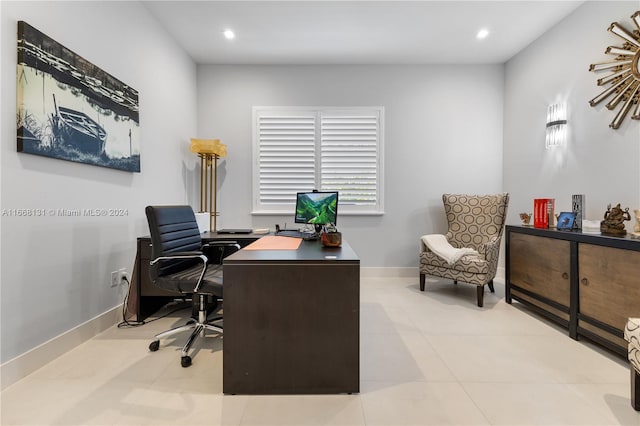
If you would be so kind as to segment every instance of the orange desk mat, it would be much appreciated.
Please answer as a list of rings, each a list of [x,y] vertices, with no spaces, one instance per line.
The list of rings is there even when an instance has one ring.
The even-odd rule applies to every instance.
[[[280,236],[266,236],[257,240],[243,248],[245,250],[297,250],[301,243],[303,239],[299,238]]]

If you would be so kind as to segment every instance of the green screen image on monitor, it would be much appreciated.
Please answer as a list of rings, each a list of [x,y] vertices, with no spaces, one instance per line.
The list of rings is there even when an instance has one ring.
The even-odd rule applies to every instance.
[[[296,200],[295,223],[313,224],[317,225],[336,224],[337,217],[338,197],[338,192],[298,192]]]

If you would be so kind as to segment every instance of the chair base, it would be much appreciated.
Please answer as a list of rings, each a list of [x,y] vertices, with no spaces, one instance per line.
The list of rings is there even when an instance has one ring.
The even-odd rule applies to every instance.
[[[157,351],[159,348],[159,343],[160,339],[166,338],[178,333],[190,330],[193,330],[181,351],[181,363],[183,367],[187,367],[191,365],[191,357],[187,354],[198,336],[204,336],[206,330],[214,331],[222,335],[223,331],[222,326],[211,324],[211,322],[222,320],[222,317],[218,317],[204,323],[199,321],[193,320],[189,321],[187,324],[156,334],[153,341],[149,344],[149,350],[153,352]]]
[[[199,303],[198,320],[191,318],[185,325],[176,327],[154,335],[154,339],[149,345],[149,350],[155,353],[159,348],[159,340],[186,331],[193,330],[190,335],[186,343],[181,350],[181,363],[182,367],[187,367],[191,365],[191,358],[188,353],[195,340],[200,336],[204,337],[207,330],[215,332],[219,334],[223,334],[223,328],[222,324],[216,325],[212,323],[222,321],[224,317],[220,316],[211,319],[207,319],[206,314],[206,295],[199,294]]]
[[[478,307],[483,307],[484,289],[484,285],[480,285],[482,286],[477,286],[477,303]],[[496,293],[493,285],[493,280],[492,280],[487,283],[487,285],[492,293]]]
[[[483,307],[484,291],[484,285],[477,285],[477,303],[478,307]],[[423,291],[425,290],[426,274],[420,273],[420,290]],[[495,293],[495,289],[493,284],[493,280],[490,280],[486,285],[490,288],[491,293]],[[458,279],[454,279],[452,283],[456,284],[458,283]]]

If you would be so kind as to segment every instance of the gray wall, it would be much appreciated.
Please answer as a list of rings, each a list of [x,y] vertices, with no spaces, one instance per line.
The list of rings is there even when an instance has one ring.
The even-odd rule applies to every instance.
[[[419,237],[424,234],[444,231],[446,224],[442,207],[441,194],[447,192],[493,193],[502,191],[502,151],[503,65],[471,66],[237,66],[199,65],[198,70],[198,127],[200,137],[219,137],[228,147],[228,156],[222,165],[219,201],[220,227],[274,227],[274,223],[293,223],[293,210],[290,216],[252,216],[252,161],[251,118],[252,106],[383,106],[385,110],[385,152],[384,156],[385,212],[384,216],[339,216],[338,227],[359,255],[364,267],[417,267]]]
[[[138,2],[1,2],[1,85],[1,209],[56,208],[128,208],[129,216],[120,218],[70,217],[1,217],[1,362],[6,361],[121,304],[125,287],[110,288],[110,272],[126,266],[130,275],[134,260],[136,236],[148,234],[143,208],[150,203],[183,203],[192,187],[195,160],[188,150],[188,138],[196,133],[196,69],[194,64]],[[20,153],[16,153],[16,33],[18,20],[23,20],[139,91],[140,99],[141,172],[136,174]]]
[[[586,194],[586,211],[588,219],[601,220],[607,204],[621,203],[623,207],[637,208],[640,204],[640,123],[628,117],[618,131],[607,127],[616,115],[602,104],[591,108],[587,102],[605,89],[596,85],[596,81],[601,75],[588,71],[589,64],[611,60],[604,52],[608,45],[620,46],[620,39],[607,31],[611,22],[619,22],[632,31],[634,27],[629,18],[640,6],[640,1],[627,2],[587,2],[508,62],[505,69],[504,162],[504,189],[512,194],[509,218],[511,223],[519,223],[518,212],[532,212],[533,198],[551,197],[556,199],[556,211],[571,210],[571,194]],[[548,151],[544,148],[546,107],[557,101],[565,101],[568,106],[569,135],[568,144]],[[632,230],[632,222],[627,222],[627,229]]]

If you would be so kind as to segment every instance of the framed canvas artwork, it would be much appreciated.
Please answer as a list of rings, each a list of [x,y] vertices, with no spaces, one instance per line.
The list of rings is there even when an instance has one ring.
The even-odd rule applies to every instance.
[[[18,21],[17,64],[17,150],[21,152],[140,173],[139,103],[137,91],[23,21]]]

